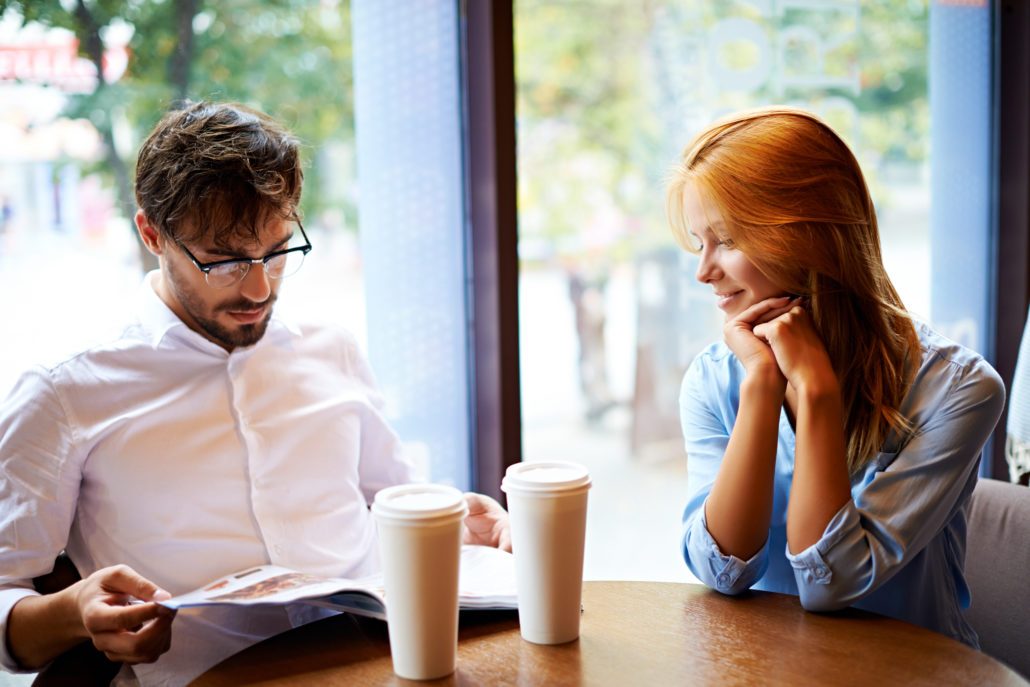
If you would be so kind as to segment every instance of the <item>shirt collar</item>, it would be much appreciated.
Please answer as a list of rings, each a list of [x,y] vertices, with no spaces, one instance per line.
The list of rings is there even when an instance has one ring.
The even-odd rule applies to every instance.
[[[156,349],[172,331],[189,340],[200,340],[204,348],[213,347],[225,353],[224,349],[191,329],[180,319],[156,293],[155,284],[160,277],[159,270],[153,270],[145,275],[138,293],[137,304],[137,317],[152,346]],[[255,346],[260,345],[270,338],[269,335],[281,330],[294,336],[301,336],[301,330],[297,323],[287,317],[281,316],[275,309],[265,335]]]

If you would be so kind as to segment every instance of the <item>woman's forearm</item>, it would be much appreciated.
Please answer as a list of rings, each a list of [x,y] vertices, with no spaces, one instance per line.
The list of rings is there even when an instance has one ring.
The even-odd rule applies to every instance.
[[[760,551],[768,536],[772,506],[779,419],[784,397],[785,382],[777,370],[749,372],[742,385],[737,418],[713,487],[705,506],[705,516],[709,531],[723,553],[747,560]]]
[[[807,388],[798,389],[797,408],[795,465],[787,515],[787,529],[788,547],[792,554],[796,554],[817,542],[822,536],[829,522],[851,497],[844,433],[841,396],[835,383],[817,389]]]

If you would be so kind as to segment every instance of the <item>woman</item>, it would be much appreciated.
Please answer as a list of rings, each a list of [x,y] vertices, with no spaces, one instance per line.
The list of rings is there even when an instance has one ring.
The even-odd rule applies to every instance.
[[[977,647],[977,636],[962,616],[970,596],[963,577],[966,512],[983,444],[997,423],[1005,400],[1000,377],[981,356],[946,339],[909,317],[883,266],[873,204],[856,159],[840,138],[814,115],[787,107],[738,114],[709,127],[687,149],[668,190],[669,217],[678,241],[701,258],[695,278],[711,287],[725,318],[722,340],[700,353],[685,375],[681,395],[681,419],[688,455],[690,499],[685,510],[684,558],[697,578],[725,594],[737,594],[750,588],[797,594],[806,609],[819,611],[855,606],[922,625]]]

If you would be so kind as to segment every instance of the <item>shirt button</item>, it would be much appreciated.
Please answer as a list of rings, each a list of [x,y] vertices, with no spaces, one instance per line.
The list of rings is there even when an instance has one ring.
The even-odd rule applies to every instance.
[[[824,578],[828,573],[827,568],[823,566],[819,566],[815,568],[814,573],[817,578]]]
[[[282,556],[282,550],[281,546],[277,545],[276,544],[273,548],[274,553],[278,556]]]
[[[725,573],[720,573],[717,578],[717,581],[720,586],[727,586],[729,583],[729,575]]]

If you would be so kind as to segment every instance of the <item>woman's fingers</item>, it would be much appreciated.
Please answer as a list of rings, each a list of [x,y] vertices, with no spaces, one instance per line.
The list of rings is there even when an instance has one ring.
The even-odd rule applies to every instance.
[[[777,326],[789,326],[792,319],[796,317],[802,317],[805,313],[804,309],[795,303],[796,299],[786,306],[769,312],[770,317],[761,323],[755,325],[752,331],[754,335],[764,341],[769,342],[769,333],[775,322]],[[784,317],[788,315],[793,316],[790,318]]]
[[[794,297],[786,305],[769,310],[755,320],[753,324],[757,326],[771,321],[783,315],[800,309],[798,305],[799,299]]]
[[[791,295],[766,299],[750,306],[734,317],[733,320],[739,322],[748,323],[753,325],[759,323],[769,313],[774,310],[781,310],[785,308],[789,309],[792,299]]]

